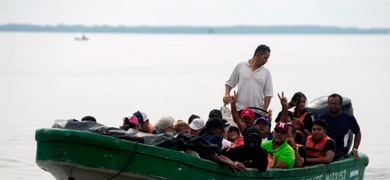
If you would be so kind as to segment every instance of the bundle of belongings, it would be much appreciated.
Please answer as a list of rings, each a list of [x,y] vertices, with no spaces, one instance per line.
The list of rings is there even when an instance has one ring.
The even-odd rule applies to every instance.
[[[155,146],[181,151],[195,155],[205,159],[211,160],[214,155],[218,150],[217,146],[208,142],[203,138],[184,133],[174,133],[152,134],[141,132],[130,128],[126,131],[122,129],[114,127],[108,127],[102,124],[96,122],[90,121],[79,121],[75,119],[71,119],[67,120],[56,120],[52,128],[68,129],[84,131],[105,135],[112,136],[117,138]]]

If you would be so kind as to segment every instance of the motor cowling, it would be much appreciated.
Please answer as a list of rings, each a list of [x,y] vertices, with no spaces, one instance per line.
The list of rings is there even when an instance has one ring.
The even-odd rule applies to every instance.
[[[320,114],[328,112],[328,97],[326,96],[321,96],[323,97],[319,97],[309,102],[306,108],[309,111],[317,118],[319,114]],[[350,114],[353,115],[353,109],[351,99],[350,99],[346,97],[342,97],[343,99],[342,107],[342,111]]]

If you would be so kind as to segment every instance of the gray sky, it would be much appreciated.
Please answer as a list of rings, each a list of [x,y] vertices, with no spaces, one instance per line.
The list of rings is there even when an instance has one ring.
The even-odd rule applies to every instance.
[[[348,27],[370,28],[375,27],[384,28],[382,27],[390,28],[390,0],[295,0],[128,0],[124,1],[116,0],[8,0],[0,0],[0,24],[15,23],[22,23],[48,25],[66,24],[99,25],[124,25],[128,26],[147,25],[177,25],[210,26],[251,25],[318,25]]]

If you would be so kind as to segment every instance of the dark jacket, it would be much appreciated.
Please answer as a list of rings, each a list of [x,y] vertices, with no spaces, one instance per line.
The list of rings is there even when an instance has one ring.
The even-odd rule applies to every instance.
[[[261,139],[260,130],[253,126],[248,129],[245,133],[244,138],[244,144],[243,146],[239,146],[235,148],[230,149],[231,153],[228,153],[228,157],[233,161],[237,161],[241,162],[248,168],[256,168],[260,171],[266,171],[268,162],[267,155],[268,155],[266,150],[262,148],[261,147]],[[256,141],[249,141],[248,137],[253,135],[258,136],[258,140]]]

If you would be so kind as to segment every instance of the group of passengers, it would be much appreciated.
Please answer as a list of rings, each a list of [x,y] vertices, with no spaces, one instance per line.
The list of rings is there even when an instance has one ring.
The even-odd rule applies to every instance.
[[[231,107],[231,117],[223,117],[221,111],[216,109],[210,110],[207,122],[197,115],[193,114],[189,117],[187,123],[183,120],[176,120],[170,116],[164,116],[158,120],[154,127],[149,121],[149,119],[145,112],[139,111],[135,112],[132,116],[123,117],[123,125],[119,127],[124,130],[132,129],[147,133],[159,134],[160,133],[186,133],[203,138],[218,147],[218,150],[212,159],[233,169],[243,171],[247,168],[256,168],[260,171],[265,171],[270,168],[288,168],[299,167],[323,163],[328,164],[335,160],[345,157],[348,153],[347,143],[345,138],[350,130],[355,134],[353,147],[350,153],[358,159],[358,149],[361,138],[360,128],[354,116],[341,111],[343,101],[342,96],[335,94],[328,95],[328,112],[321,114],[315,119],[313,114],[306,109],[306,96],[300,92],[296,92],[289,102],[282,92],[282,94],[278,94],[282,108],[282,110],[275,119],[276,125],[271,133],[271,127],[272,115],[265,117],[250,108],[245,108],[241,111],[237,111],[236,106],[237,94],[232,95],[230,103]],[[85,116],[82,121],[96,121],[92,116]]]
[[[306,108],[307,99],[303,93],[298,92],[288,101],[284,94],[278,94],[282,109],[275,121],[275,125],[272,132],[271,126],[272,120],[272,110],[268,109],[273,95],[273,85],[270,71],[264,66],[269,60],[271,49],[266,45],[258,45],[251,59],[238,63],[225,84],[225,93],[223,97],[224,104],[230,104],[231,113],[232,117],[223,117],[220,110],[212,110],[209,114],[207,121],[196,115],[191,115],[186,123],[182,120],[175,121],[171,116],[164,116],[153,126],[144,112],[138,111],[131,116],[123,118],[123,124],[120,128],[126,130],[131,128],[146,133],[188,133],[194,136],[200,137],[217,146],[218,150],[211,159],[236,170],[243,171],[248,167],[264,171],[268,168],[290,168],[323,163],[326,164],[351,154],[357,159],[359,158],[358,150],[361,139],[360,128],[354,116],[342,111],[343,98],[338,94],[331,94],[328,98],[328,112],[319,115],[317,119]],[[351,130],[354,135],[352,151],[348,153],[348,135]],[[231,92],[236,86],[240,96],[235,91],[231,96]],[[263,112],[257,109],[252,108],[263,108]],[[85,120],[91,120],[90,116]]]

